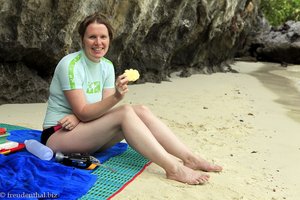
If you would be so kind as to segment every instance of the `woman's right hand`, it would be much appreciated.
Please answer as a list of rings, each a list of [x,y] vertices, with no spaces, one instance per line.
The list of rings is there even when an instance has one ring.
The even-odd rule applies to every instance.
[[[73,114],[69,114],[71,115],[67,115],[60,120],[59,119],[58,124],[60,124],[63,128],[67,130],[71,130],[75,128],[79,123],[81,121]]]
[[[123,99],[123,98],[128,91],[128,80],[125,74],[123,74],[119,76],[118,77],[116,81],[116,90],[114,96],[118,99]]]

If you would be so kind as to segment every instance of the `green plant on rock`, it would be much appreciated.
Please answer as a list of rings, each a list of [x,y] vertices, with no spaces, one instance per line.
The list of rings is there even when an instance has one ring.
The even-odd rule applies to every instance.
[[[265,16],[270,23],[271,25],[276,26],[280,25],[285,22],[289,20],[300,21],[300,0],[261,0],[261,8]]]

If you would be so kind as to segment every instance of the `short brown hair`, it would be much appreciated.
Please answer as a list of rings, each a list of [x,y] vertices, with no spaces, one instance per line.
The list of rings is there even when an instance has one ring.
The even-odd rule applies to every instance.
[[[109,35],[110,40],[114,39],[113,38],[113,29],[106,16],[101,13],[97,13],[99,12],[95,13],[86,17],[80,24],[78,29],[78,33],[80,34],[82,41],[87,27],[88,25],[95,22],[99,24],[103,24],[107,27]]]

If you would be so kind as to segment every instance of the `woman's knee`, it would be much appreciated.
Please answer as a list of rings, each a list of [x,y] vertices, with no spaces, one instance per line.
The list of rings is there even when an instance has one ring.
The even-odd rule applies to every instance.
[[[134,110],[140,117],[147,116],[152,113],[151,112],[151,111],[147,106],[143,105],[137,105],[133,106]]]
[[[122,113],[123,117],[130,116],[133,114],[138,116],[142,119],[147,119],[147,117],[151,116],[152,112],[151,111],[147,106],[143,105],[132,105],[126,104],[121,106],[120,105],[120,110]]]
[[[125,104],[119,107],[119,111],[124,115],[133,114],[135,112],[132,106],[127,104]]]

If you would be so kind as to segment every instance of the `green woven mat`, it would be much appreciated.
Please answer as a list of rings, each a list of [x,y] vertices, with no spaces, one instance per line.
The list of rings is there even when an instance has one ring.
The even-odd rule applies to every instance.
[[[81,197],[80,199],[93,200],[109,199],[119,192],[143,170],[150,162],[140,154],[128,146],[128,149],[122,154],[111,158],[107,161],[101,166],[96,169],[91,173],[97,175],[97,180],[93,187],[89,190],[87,194]],[[0,127],[5,127],[8,132],[12,130],[16,130],[29,129],[29,128],[0,123]]]
[[[107,199],[112,196],[116,193],[120,191],[142,171],[147,165],[149,161],[130,147],[122,154],[118,156],[114,157],[110,159],[104,163],[105,167],[99,167],[91,173],[97,175],[97,181],[87,194],[80,199],[92,200],[90,199]]]
[[[0,127],[6,128],[8,133],[9,131],[14,130],[22,130],[26,129],[26,130],[30,129],[30,128],[19,126],[12,125],[0,123]]]

